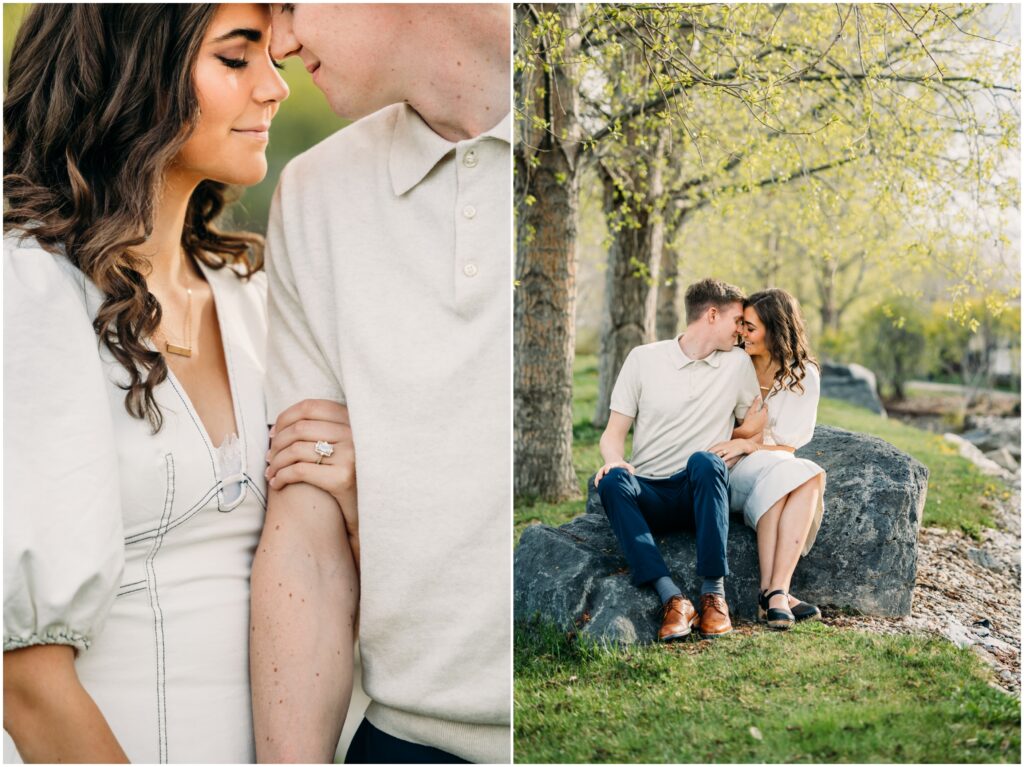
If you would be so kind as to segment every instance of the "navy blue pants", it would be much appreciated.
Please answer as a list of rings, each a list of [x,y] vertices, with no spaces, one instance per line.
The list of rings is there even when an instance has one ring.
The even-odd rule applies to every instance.
[[[669,477],[654,479],[636,477],[623,468],[612,469],[600,480],[597,489],[607,516],[632,573],[633,582],[639,586],[670,574],[652,535],[683,529],[695,529],[697,550],[697,575],[707,578],[729,576],[726,551],[729,523],[728,494],[728,469],[721,458],[708,452],[697,452],[692,455],[683,470]]]
[[[417,744],[397,738],[381,731],[364,718],[357,730],[346,754],[345,764],[447,764],[470,763],[465,760],[434,747]]]

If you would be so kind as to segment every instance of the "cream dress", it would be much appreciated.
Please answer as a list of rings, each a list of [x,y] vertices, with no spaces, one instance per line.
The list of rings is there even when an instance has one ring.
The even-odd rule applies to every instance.
[[[264,457],[268,444],[263,385],[266,320],[264,275],[243,282],[227,269],[203,269],[215,297],[230,382],[237,434],[215,448],[182,387],[172,375],[154,390],[165,421],[160,432],[152,435],[148,422],[131,417],[124,408],[124,370],[98,342],[91,325],[102,296],[65,258],[46,253],[30,239],[4,238],[4,450],[4,651],[42,644],[63,644],[77,647],[76,671],[132,762],[251,762],[255,759],[248,678],[249,573],[265,510]],[[12,740],[4,733],[4,762],[19,761]]]
[[[729,484],[730,510],[743,512],[745,522],[752,528],[756,529],[757,522],[778,500],[810,479],[825,472],[817,463],[782,450],[760,450],[743,458],[731,468]],[[809,443],[813,437],[820,394],[820,374],[816,365],[807,365],[802,393],[788,390],[776,391],[770,394],[765,401],[768,412],[768,421],[763,432],[763,442],[767,445],[786,445],[797,449]],[[820,527],[824,507],[822,494],[819,498],[807,540],[802,552],[805,556],[810,550]]]

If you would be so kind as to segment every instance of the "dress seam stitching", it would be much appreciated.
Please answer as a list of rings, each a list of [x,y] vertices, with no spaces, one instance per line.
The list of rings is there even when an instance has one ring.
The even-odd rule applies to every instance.
[[[167,491],[160,529],[146,558],[147,578],[147,588],[154,617],[154,637],[156,645],[157,702],[158,750],[160,763],[168,763],[168,753],[166,723],[166,674],[165,635],[155,570],[155,557],[161,546],[165,530],[163,529],[173,508],[175,489],[175,479],[173,455],[169,453],[164,456],[167,469]]]

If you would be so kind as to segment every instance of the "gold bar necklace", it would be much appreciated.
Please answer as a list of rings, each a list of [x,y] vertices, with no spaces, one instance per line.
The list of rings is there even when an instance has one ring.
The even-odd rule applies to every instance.
[[[192,357],[192,351],[191,325],[192,303],[192,289],[190,285],[187,289],[187,311],[184,326],[185,324],[184,335],[188,346],[182,346],[174,344],[167,340],[165,335],[165,350],[169,353],[184,357]]]

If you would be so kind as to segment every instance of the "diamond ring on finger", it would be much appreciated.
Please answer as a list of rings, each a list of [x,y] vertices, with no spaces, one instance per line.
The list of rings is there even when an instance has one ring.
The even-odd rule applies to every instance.
[[[325,441],[321,440],[315,443],[314,450],[318,456],[316,463],[319,465],[325,457],[329,457],[333,455],[334,449],[332,445]]]

